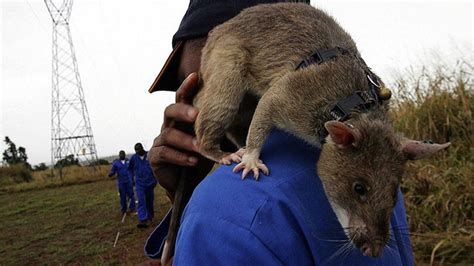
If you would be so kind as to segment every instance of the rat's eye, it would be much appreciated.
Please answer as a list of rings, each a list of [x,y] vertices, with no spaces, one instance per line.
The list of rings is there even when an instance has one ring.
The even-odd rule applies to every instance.
[[[362,183],[360,182],[356,182],[353,184],[353,188],[354,192],[360,196],[362,200],[364,200],[366,199],[366,195],[368,190],[366,186]]]

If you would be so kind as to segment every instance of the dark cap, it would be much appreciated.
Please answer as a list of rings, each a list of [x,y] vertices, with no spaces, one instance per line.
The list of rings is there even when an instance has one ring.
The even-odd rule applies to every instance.
[[[187,10],[181,22],[179,27],[172,40],[173,50],[149,90],[150,93],[160,90],[163,91],[176,91],[180,84],[177,78],[177,68],[179,64],[180,56],[182,45],[182,41],[203,37],[216,26],[225,22],[240,13],[244,9],[256,5],[265,3],[288,2],[283,0],[195,0],[191,0]],[[305,3],[310,1],[301,1]]]

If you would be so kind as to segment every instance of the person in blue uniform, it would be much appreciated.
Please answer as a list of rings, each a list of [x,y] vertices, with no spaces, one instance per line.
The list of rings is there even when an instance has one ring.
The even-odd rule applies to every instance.
[[[119,159],[113,160],[112,166],[108,175],[110,177],[117,175],[117,183],[120,197],[120,201],[121,211],[123,215],[127,210],[127,202],[129,203],[128,208],[128,212],[135,212],[135,202],[133,190],[133,184],[130,172],[129,171],[129,161],[124,151],[122,149],[119,153]]]
[[[300,139],[278,130],[273,130],[266,140],[261,156],[271,170],[271,174],[256,181],[251,178],[241,180],[241,173],[232,173],[233,165],[219,167],[205,178],[196,188],[183,214],[175,248],[173,265],[414,265],[402,193],[398,192],[397,202],[391,218],[390,240],[382,255],[377,258],[366,257],[349,242],[328,201],[317,173],[315,162],[319,155],[319,149],[310,146]],[[165,109],[165,117],[160,135],[156,137],[149,154],[149,159],[155,175],[172,199],[179,175],[179,166],[194,167],[203,173],[209,172],[209,161],[198,154],[195,136],[182,130],[182,124],[193,124],[199,111],[192,104],[192,99],[199,88],[199,71],[200,53],[209,30],[238,14],[243,8],[265,2],[278,1],[227,0],[223,1],[191,0],[187,11],[173,39],[173,51],[150,89],[151,93],[158,90],[176,90],[176,102]],[[160,259],[170,220],[170,211],[150,235],[145,245],[145,253],[151,258]],[[195,175],[198,180],[206,175]]]
[[[366,257],[347,238],[325,195],[322,184],[316,173],[316,161],[319,155],[319,149],[311,146],[296,137],[279,130],[273,130],[264,145],[261,156],[271,170],[270,175],[261,177],[257,182],[253,178],[241,179],[241,173],[233,173],[234,164],[230,166],[220,166],[197,186],[185,210],[177,239],[173,265],[405,265],[413,265],[413,259],[402,193],[398,191],[398,200],[391,219],[390,241],[379,258]],[[166,233],[168,227],[164,226],[154,230],[145,247],[145,251],[152,257],[159,257],[162,238]],[[168,217],[162,224],[168,223]]]
[[[137,143],[134,147],[136,153],[131,157],[129,165],[129,169],[133,176],[135,181],[135,187],[138,201],[138,205],[137,212],[139,221],[138,228],[146,228],[150,224],[153,219],[154,215],[154,189],[157,183],[147,158],[148,154],[144,149],[142,143]]]

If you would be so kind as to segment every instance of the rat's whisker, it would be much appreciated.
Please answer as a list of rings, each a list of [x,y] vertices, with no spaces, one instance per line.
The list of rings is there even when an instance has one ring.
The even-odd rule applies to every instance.
[[[346,240],[338,240],[324,239],[318,239],[320,240],[328,242],[334,242],[341,243],[345,243],[348,241]]]
[[[313,234],[313,236],[317,239],[322,241],[337,242],[345,242],[349,241],[345,235],[343,236],[341,235],[340,237],[342,238],[338,238],[331,235],[327,234],[327,237],[325,237],[324,238],[325,234],[318,234],[320,235]]]
[[[394,231],[398,231],[407,230],[407,231],[411,229],[407,226],[401,227],[397,226],[395,227],[390,228]]]
[[[330,228],[326,228],[322,229],[325,230],[323,231],[327,233],[332,232],[339,232],[341,229],[345,231],[346,230],[348,230],[355,227],[350,226],[348,227],[338,227]]]
[[[354,249],[354,247],[351,243],[351,245],[347,247],[345,253],[343,254],[343,258],[341,262],[341,265],[348,265],[345,262],[346,260],[350,255]]]
[[[335,264],[331,261],[334,259],[344,254],[345,254],[346,250],[352,247],[352,242],[347,239],[346,239],[345,243],[338,248],[336,252],[323,262],[324,265],[333,265]]]
[[[386,250],[388,250],[386,251],[395,255],[397,255],[397,251],[395,250],[396,249],[387,244],[385,247]]]

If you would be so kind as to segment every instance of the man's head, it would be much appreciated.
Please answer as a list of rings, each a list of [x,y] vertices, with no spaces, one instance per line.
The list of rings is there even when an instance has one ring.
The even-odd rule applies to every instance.
[[[137,155],[138,154],[139,156],[143,156],[145,153],[145,151],[142,144],[140,143],[136,143],[134,147],[134,149]]]
[[[119,158],[120,160],[124,160],[125,158],[125,151],[121,150],[119,152]]]
[[[179,83],[182,83],[187,76],[194,72],[198,72],[200,67],[201,52],[206,42],[208,36],[200,38],[188,40],[184,42],[183,41],[181,54],[177,68],[177,78]]]

